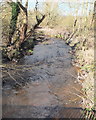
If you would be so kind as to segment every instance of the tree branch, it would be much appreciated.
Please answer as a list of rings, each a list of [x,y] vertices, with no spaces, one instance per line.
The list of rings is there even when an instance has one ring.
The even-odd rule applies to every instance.
[[[44,19],[45,17],[45,15],[43,15],[41,19],[38,19],[36,16],[37,20],[37,24],[34,25],[33,29],[36,29]]]
[[[28,9],[28,0],[26,0],[25,8]]]
[[[19,1],[18,4],[22,10],[26,13],[27,13],[27,10]]]

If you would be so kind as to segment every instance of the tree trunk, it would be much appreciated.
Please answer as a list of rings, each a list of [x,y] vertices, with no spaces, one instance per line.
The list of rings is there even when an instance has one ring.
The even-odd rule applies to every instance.
[[[9,37],[9,41],[10,45],[8,45],[7,50],[7,55],[10,60],[11,60],[16,57],[18,57],[18,53],[20,53],[20,51],[22,44],[23,43],[31,36],[33,32],[40,24],[44,19],[45,17],[45,15],[41,15],[43,16],[40,18],[36,15],[36,18],[37,22],[31,30],[27,33],[28,21],[28,15],[27,11],[28,5],[28,0],[26,0],[25,8],[22,4],[22,0],[17,0],[17,2],[16,3],[11,1],[11,3],[8,3],[11,5],[12,9],[12,17],[10,23],[10,28]]]
[[[21,45],[26,37],[27,30],[28,22],[28,18],[27,7],[24,7],[19,1],[18,3],[20,7],[20,12],[19,16],[18,20],[19,18],[18,27],[20,26],[19,30],[20,32],[20,36],[19,45]],[[28,5],[27,4],[27,6],[28,6]]]
[[[20,12],[20,7],[19,9],[18,3],[12,2],[11,3],[7,3],[11,6],[12,10],[12,15],[10,23],[9,36],[9,40],[8,45],[11,45],[12,43],[12,39],[14,36],[14,35],[16,28],[18,16]]]
[[[10,23],[9,39],[9,41],[7,49],[7,55],[10,60],[11,60],[15,57],[13,56],[17,56],[19,49],[24,40],[25,39],[27,30],[28,22],[27,7],[24,7],[21,3],[22,1],[20,0],[20,2],[17,1],[15,4],[15,2],[11,2],[9,3],[12,9],[12,15]],[[28,2],[27,5],[25,6],[28,6]]]

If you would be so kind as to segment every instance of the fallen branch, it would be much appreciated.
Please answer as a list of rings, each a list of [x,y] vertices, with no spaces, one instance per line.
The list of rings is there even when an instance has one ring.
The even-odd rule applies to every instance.
[[[9,78],[12,78],[16,83],[17,84],[21,87],[23,86],[15,80],[17,79],[15,79],[9,72],[5,72],[11,77]]]

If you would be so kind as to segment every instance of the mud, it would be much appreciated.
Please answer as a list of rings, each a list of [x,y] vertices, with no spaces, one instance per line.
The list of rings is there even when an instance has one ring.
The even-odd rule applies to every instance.
[[[20,60],[19,64],[17,65],[16,69],[14,69],[15,67],[7,72],[9,72],[13,78],[9,76],[9,78],[7,74],[4,78],[6,82],[3,87],[3,118],[81,118],[82,114],[82,110],[81,106],[82,102],[81,96],[82,98],[82,88],[80,84],[78,82],[76,78],[77,74],[74,68],[71,63],[72,55],[68,52],[70,51],[70,47],[66,45],[64,41],[60,39],[52,38],[48,38],[47,41],[42,42],[35,46],[33,51],[33,55],[29,56],[26,56]],[[12,79],[15,79],[21,86],[21,83],[27,83],[22,87],[17,89],[12,87],[12,86],[16,85],[16,82]]]

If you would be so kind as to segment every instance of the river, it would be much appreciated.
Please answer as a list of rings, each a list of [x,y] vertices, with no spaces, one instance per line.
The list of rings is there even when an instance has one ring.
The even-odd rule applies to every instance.
[[[17,65],[18,66],[10,64],[10,70],[8,71],[3,79],[3,81],[7,81],[4,83],[2,94],[3,98],[3,118],[80,118],[82,115],[82,109],[81,107],[82,103],[82,99],[78,96],[82,96],[81,90],[82,86],[78,83],[77,78],[77,74],[74,67],[71,65],[72,56],[69,52],[71,48],[65,44],[65,43],[62,39],[54,38],[50,38],[50,37],[41,42],[40,42],[35,46],[33,51],[33,55],[23,57]],[[16,84],[19,85],[24,84],[23,87],[14,87]]]

